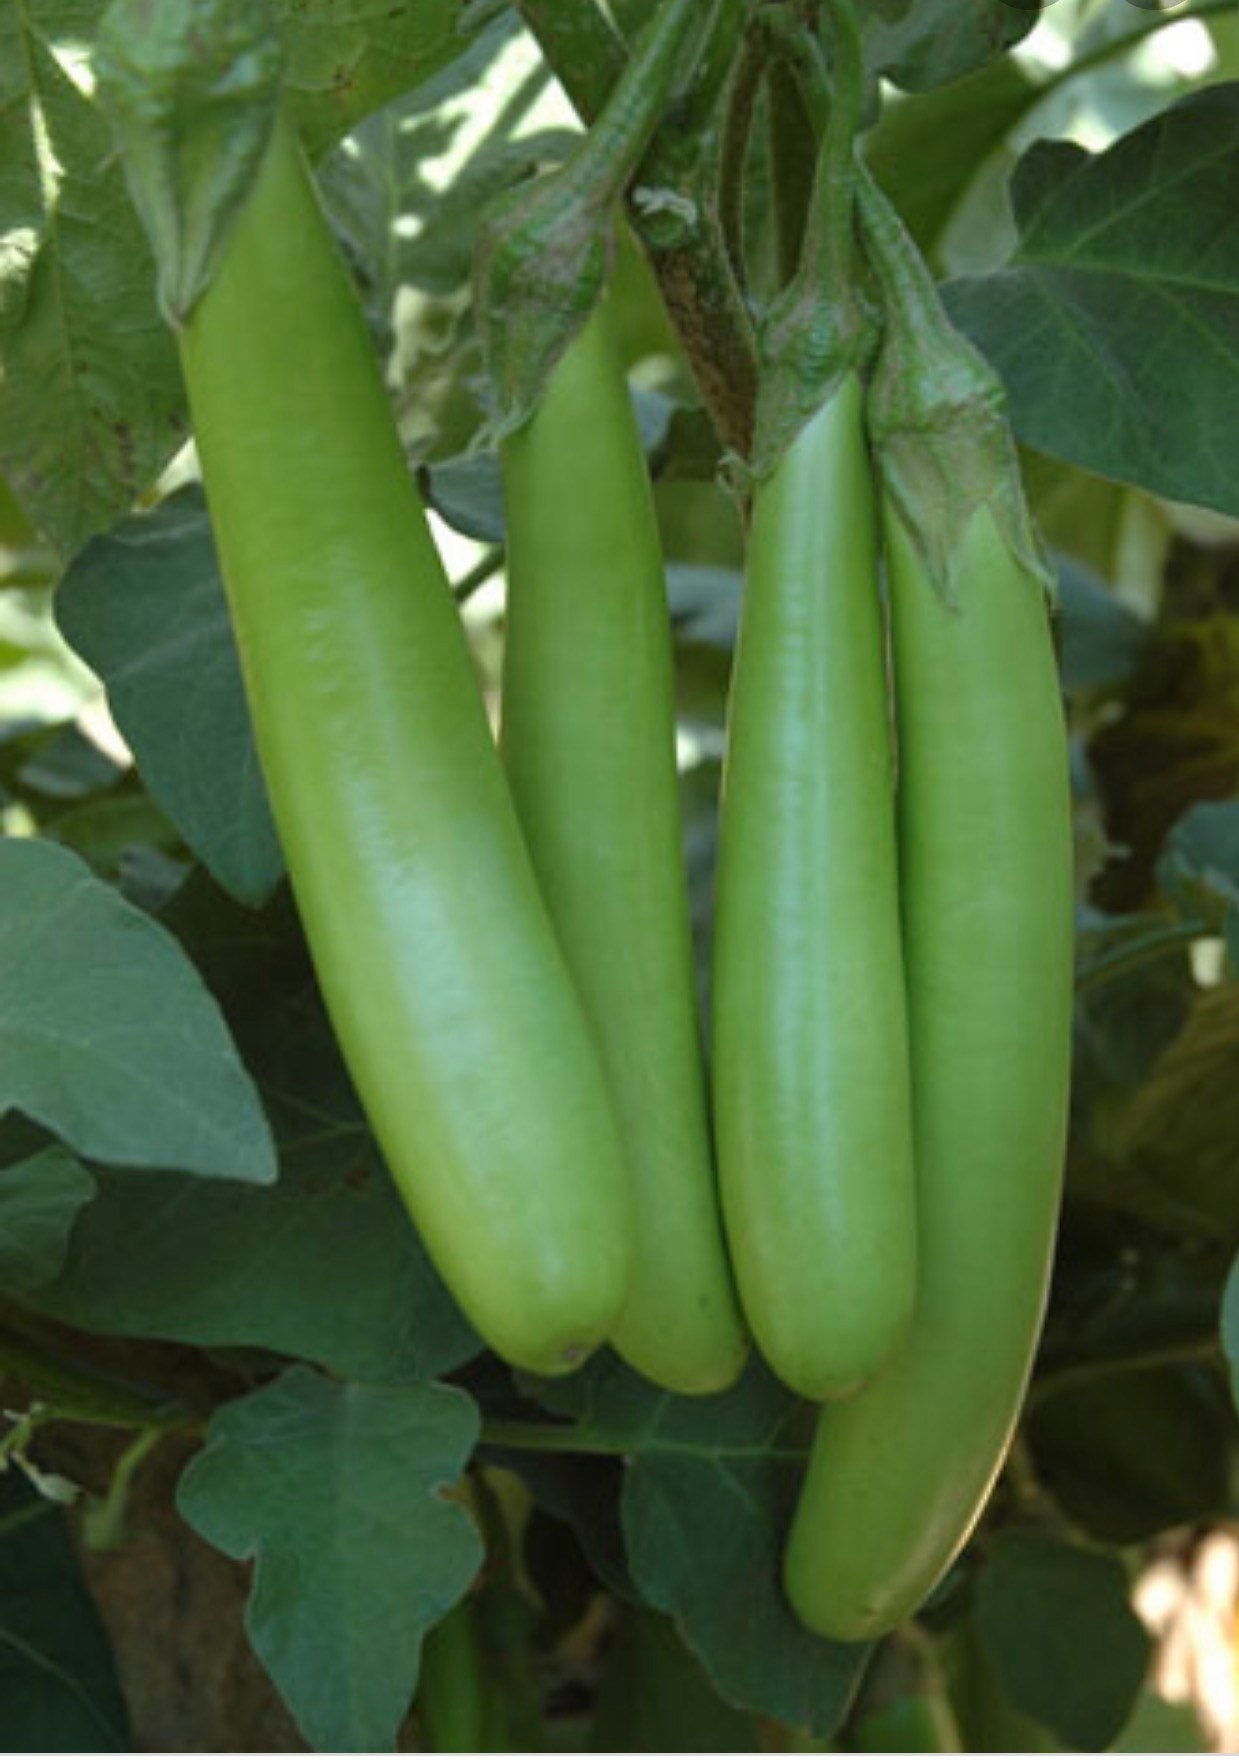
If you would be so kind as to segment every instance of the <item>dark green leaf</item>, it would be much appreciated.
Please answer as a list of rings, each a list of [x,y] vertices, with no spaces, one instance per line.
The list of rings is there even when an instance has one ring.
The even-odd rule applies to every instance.
[[[660,1752],[747,1752],[761,1749],[754,1719],[736,1710],[718,1696],[694,1655],[685,1646],[670,1620],[645,1610],[631,1609],[622,1612],[617,1633],[608,1655],[589,1747],[609,1753]]]
[[[1148,1689],[1138,1699],[1132,1718],[1111,1748],[1113,1752],[1152,1755],[1171,1753],[1212,1753],[1213,1746],[1203,1728],[1196,1708],[1189,1702],[1169,1702]]]
[[[1239,1256],[1233,1265],[1226,1285],[1221,1314],[1221,1327],[1222,1341],[1231,1368],[1232,1386],[1235,1402],[1239,1407]]]
[[[871,73],[880,73],[902,87],[919,92],[951,82],[996,57],[1027,35],[1037,21],[1040,7],[1036,0],[1028,5],[1019,0],[972,0],[962,7],[957,0],[886,0],[863,9],[866,61]]]
[[[1104,1750],[1121,1731],[1145,1677],[1150,1651],[1149,1636],[1132,1609],[1126,1573],[1117,1557],[1079,1548],[1056,1537],[1012,1532],[999,1537],[986,1552],[978,1583],[978,1626],[997,1676],[1012,1704],[1022,1713],[1053,1730],[1070,1750]]]
[[[57,620],[67,640],[104,682],[114,717],[137,760],[147,787],[190,847],[236,897],[257,905],[269,894],[282,873],[282,859],[254,746],[242,681],[202,491],[193,486],[167,501],[150,514],[129,519],[87,545],[70,566],[56,596]]]
[[[1117,686],[1132,673],[1146,640],[1146,627],[1115,598],[1103,581],[1074,559],[1061,555],[1056,558],[1059,592],[1057,623],[1061,640],[1061,668],[1064,687],[1069,691]]]
[[[805,1411],[756,1361],[732,1392],[709,1398],[676,1398],[644,1382],[608,1355],[597,1357],[583,1373],[567,1382],[540,1386],[539,1400],[575,1418],[573,1436],[623,1451],[628,1461],[621,1512],[633,1582],[650,1605],[671,1616],[726,1701],[826,1737],[837,1727],[855,1687],[868,1648],[832,1645],[809,1634],[795,1619],[781,1592],[781,1556],[795,1474],[806,1456]]]
[[[1239,436],[1239,84],[1222,84],[1196,92],[1095,156],[1063,142],[1038,144],[1023,158],[1012,187],[1021,243],[1009,268],[993,275],[959,279],[944,290],[952,315],[989,357],[1006,382],[1014,423],[1022,441],[1111,477],[1139,484],[1167,496],[1239,514],[1239,478],[1232,467]]]
[[[59,1273],[67,1253],[69,1236],[79,1212],[97,1191],[94,1179],[70,1153],[57,1145],[0,1171],[0,1288],[11,1291],[30,1289],[49,1283]]]
[[[261,915],[245,911],[198,874],[174,900],[168,920],[222,1003],[267,1107],[280,1152],[281,1180],[268,1190],[204,1182],[172,1174],[105,1173],[98,1200],[81,1215],[62,1278],[38,1294],[38,1306],[89,1331],[152,1336],[196,1344],[260,1346],[323,1363],[344,1376],[387,1382],[418,1380],[452,1369],[481,1348],[434,1271],[384,1168],[346,1073],[315,988],[288,898],[282,891]]]
[[[103,879],[118,882],[126,865],[140,853],[161,863],[170,891],[184,879],[189,865],[172,854],[182,848],[174,828],[149,796],[137,788],[80,801],[45,820],[41,828],[44,836],[77,851]],[[127,893],[134,903],[145,904],[144,900]]]
[[[734,648],[738,626],[742,586],[741,571],[716,566],[674,563],[667,570],[669,604],[677,643],[719,648],[729,652]]]
[[[276,1179],[275,1155],[265,1118],[216,1005],[176,942],[163,928],[95,879],[76,857],[49,842],[8,838],[0,841],[0,1110],[17,1107],[59,1135],[82,1155],[113,1163],[177,1168],[190,1173],[260,1183]]]
[[[16,1471],[0,1478],[0,1748],[7,1752],[99,1753],[130,1750],[128,1722],[107,1639],[85,1587],[59,1510],[36,1497]]]
[[[423,1635],[464,1593],[482,1561],[481,1543],[465,1511],[442,1496],[463,1472],[477,1437],[478,1411],[462,1391],[430,1385],[401,1389],[332,1383],[298,1366],[258,1392],[216,1411],[204,1450],[188,1467],[177,1494],[180,1512],[209,1542],[234,1559],[254,1560],[254,1580],[246,1620],[251,1640],[310,1744],[324,1751],[390,1751],[415,1690]]]
[[[1235,1417],[1216,1378],[1204,1370],[1171,1368],[1120,1370],[1071,1383],[1037,1401],[1028,1417],[1028,1434],[1036,1466],[1051,1493],[1073,1521],[1101,1540],[1123,1544],[1138,1541],[1179,1524],[1209,1520],[1228,1509],[1229,1460],[1235,1446]]]
[[[1111,1122],[1106,1135],[1108,1150],[1132,1189],[1131,1204],[1150,1220],[1189,1235],[1212,1238],[1228,1248],[1239,1238],[1239,1190],[1234,1178],[1234,1147],[1239,1130],[1239,1092],[1233,1079],[1239,1057],[1239,985],[1227,984],[1199,991],[1184,1029],[1164,1052],[1139,1090]]]
[[[204,1183],[173,1174],[105,1173],[98,1198],[80,1217],[63,1274],[33,1298],[40,1310],[88,1331],[224,1346],[257,1346],[320,1362],[345,1375],[408,1382],[453,1368],[480,1349],[427,1259],[389,1179],[373,1159],[362,1130],[357,1126],[320,1158],[302,1154],[287,1167],[277,1187],[261,1190]]]
[[[502,483],[497,455],[491,453],[477,453],[445,461],[423,473],[427,503],[457,531],[479,541],[495,544],[502,543],[505,533]]]
[[[1159,881],[1185,914],[1202,917],[1226,935],[1232,961],[1239,965],[1239,800],[1219,803],[1201,803],[1189,810],[1171,832],[1159,870]]]
[[[624,1598],[634,1596],[626,1564],[620,1514],[623,1472],[619,1462],[608,1456],[577,1456],[556,1453],[510,1452],[486,1448],[486,1457],[521,1477],[538,1506],[572,1531],[593,1573],[608,1588]]]
[[[122,769],[114,759],[100,750],[73,721],[49,729],[39,737],[29,757],[18,769],[15,782],[19,790],[59,801],[78,801],[111,788],[122,775]]]

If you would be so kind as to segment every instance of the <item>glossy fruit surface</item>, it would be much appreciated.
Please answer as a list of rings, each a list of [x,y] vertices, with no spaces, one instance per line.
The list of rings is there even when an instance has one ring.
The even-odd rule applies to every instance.
[[[616,1347],[645,1377],[686,1394],[722,1389],[737,1376],[747,1351],[725,1251],[713,1172],[697,1019],[676,768],[671,636],[658,528],[645,458],[609,309],[605,300],[559,361],[535,416],[505,442],[502,454],[507,515],[508,621],[503,693],[502,748],[514,796],[541,886],[603,1058],[636,1195],[637,1233],[633,1279],[612,1338]]]
[[[625,1293],[631,1250],[630,1197],[604,1079],[533,874],[484,713],[467,643],[396,433],[365,322],[290,129],[281,124],[215,276],[180,338],[195,430],[260,754],[301,916],[336,1034],[394,1178],[437,1266],[484,1338],[512,1362],[548,1373],[571,1368],[609,1332]]]
[[[725,1218],[744,1311],[762,1352],[783,1382],[812,1399],[847,1393],[872,1376],[895,1348],[910,1315],[915,1286],[916,1235],[904,975],[901,953],[893,775],[873,496],[860,381],[852,375],[799,435],[756,495],[730,713],[720,839],[714,977],[714,1108]]]
[[[881,1375],[852,1401],[824,1409],[788,1547],[785,1583],[805,1624],[833,1638],[860,1639],[890,1630],[917,1608],[952,1562],[977,1520],[1007,1450],[1038,1336],[1050,1269],[1063,1165],[1070,1056],[1073,884],[1067,751],[1058,682],[1041,584],[1012,559],[987,510],[977,515],[965,536],[950,605],[934,588],[896,513],[885,515],[890,568],[900,771],[900,837],[920,1223],[919,1298],[904,1347]]]

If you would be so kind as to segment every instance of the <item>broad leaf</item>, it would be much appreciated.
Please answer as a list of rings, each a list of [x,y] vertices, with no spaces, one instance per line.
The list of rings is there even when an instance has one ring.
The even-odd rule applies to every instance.
[[[0,1112],[16,1107],[54,1132],[82,1155],[110,1163],[176,1168],[189,1173],[260,1183],[276,1179],[274,1148],[261,1107],[214,1000],[169,932],[93,877],[76,856],[46,841],[0,839]]]
[[[670,1620],[645,1610],[628,1609],[620,1615],[618,1634],[609,1651],[594,1724],[590,1733],[590,1749],[610,1753],[748,1752],[761,1749],[755,1719],[736,1710],[718,1696],[694,1655],[684,1645]]]
[[[944,290],[952,316],[990,358],[1006,383],[1016,430],[1023,441],[1110,477],[1140,484],[1162,495],[1239,514],[1239,479],[1232,466],[1239,447],[1239,84],[1222,84],[1196,92],[1095,156],[1067,143],[1039,143],[1022,160],[1011,189],[1021,241],[1009,267],[990,276],[960,278]]]
[[[1162,1369],[1118,1370],[1071,1383],[1034,1404],[1026,1426],[1037,1470],[1057,1502],[1074,1522],[1102,1541],[1123,1544],[1139,1541],[1177,1525],[1211,1520],[1229,1509],[1229,1460],[1234,1448],[1236,1422],[1219,1379],[1204,1369],[1167,1367]]]
[[[994,152],[1042,95],[1039,86],[1017,62],[1005,56],[964,79],[928,93],[891,101],[884,109],[880,123],[865,140],[866,159],[922,249],[931,253],[984,161]]]
[[[125,1709],[107,1639],[83,1582],[61,1511],[36,1496],[15,1470],[0,1478],[0,1748],[7,1752],[99,1753],[131,1750]]]
[[[287,77],[301,130],[312,150],[320,150],[390,99],[423,84],[462,54],[474,21],[486,16],[475,0],[348,0],[278,0],[277,9],[288,60]]]
[[[1091,570],[1067,556],[1056,557],[1059,594],[1057,621],[1061,645],[1061,674],[1066,691],[1112,688],[1131,676],[1141,656],[1147,639],[1147,628],[1132,614]]]
[[[256,905],[268,895],[283,871],[281,854],[252,737],[242,681],[208,518],[199,488],[182,491],[148,515],[128,519],[87,545],[69,567],[56,596],[57,619],[65,638],[103,680],[115,720],[135,756],[147,787],[189,846],[236,897]]]
[[[175,445],[183,400],[174,344],[154,307],[154,269],[143,229],[129,200],[107,125],[92,100],[85,57],[103,0],[28,0],[0,10],[0,348],[6,369],[0,380],[0,468],[43,530],[66,552],[117,516],[150,480]]]
[[[73,1156],[57,1145],[0,1171],[0,1289],[12,1291],[34,1288],[55,1279],[67,1255],[69,1236],[78,1215],[97,1190],[95,1181]]]
[[[1133,1611],[1126,1574],[1118,1557],[1087,1550],[1051,1536],[1012,1531],[998,1538],[986,1551],[978,1583],[978,1627],[998,1679],[1015,1709],[1054,1731],[1069,1749],[1093,1751],[1106,1749],[1124,1726],[1143,1681],[1150,1653],[1149,1635]]]
[[[96,1332],[157,1337],[205,1345],[259,1345],[327,1365],[343,1376],[400,1383],[440,1374],[478,1353],[480,1346],[427,1259],[365,1123],[316,992],[290,903],[283,892],[259,915],[242,909],[198,875],[175,898],[168,919],[222,1004],[265,1103],[279,1147],[281,1179],[270,1189],[208,1183],[168,1173],[106,1172],[98,1199],[81,1215],[62,1277],[29,1300],[74,1325]]]
[[[461,1391],[429,1385],[404,1389],[333,1383],[299,1366],[262,1390],[216,1411],[204,1451],[189,1465],[178,1491],[179,1510],[197,1531],[228,1556],[255,1562],[246,1620],[251,1640],[308,1742],[321,1751],[391,1751],[414,1693],[423,1635],[464,1593],[481,1563],[482,1545],[465,1511],[442,1496],[465,1468],[478,1434],[478,1411]]]
[[[539,1400],[576,1420],[571,1434],[591,1446],[621,1450],[628,1459],[621,1515],[633,1581],[649,1605],[671,1616],[725,1700],[826,1737],[836,1730],[854,1690],[868,1648],[834,1645],[809,1634],[794,1617],[781,1592],[781,1555],[795,1479],[807,1452],[804,1409],[756,1362],[728,1394],[705,1398],[676,1398],[644,1382],[605,1354],[568,1382],[540,1386]]]
[[[388,1178],[374,1160],[361,1128],[357,1126],[323,1157],[295,1156],[275,1188],[257,1189],[203,1182],[172,1174],[105,1173],[98,1197],[80,1216],[63,1273],[28,1299],[37,1309],[90,1332],[166,1339],[201,1345],[262,1347],[322,1363],[343,1375],[407,1382],[452,1369],[481,1349],[428,1260]]]
[[[994,58],[1026,36],[1038,19],[1040,0],[973,0],[962,6],[955,0],[882,0],[863,9],[866,61],[870,70],[911,91],[924,91],[957,79]]]

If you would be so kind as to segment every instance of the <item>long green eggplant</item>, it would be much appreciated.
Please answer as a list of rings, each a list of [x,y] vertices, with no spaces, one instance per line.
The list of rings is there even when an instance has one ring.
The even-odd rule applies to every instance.
[[[851,373],[791,445],[755,498],[729,724],[721,826],[714,978],[714,1108],[725,1219],[744,1310],[762,1353],[789,1387],[812,1398],[846,1395],[874,1375],[898,1344],[913,1306],[916,1270],[916,1226],[904,969],[901,951],[893,773],[873,493],[859,376]]]
[[[508,618],[501,742],[515,799],[545,898],[601,1050],[635,1189],[637,1228],[633,1280],[612,1336],[618,1351],[645,1376],[683,1394],[718,1390],[736,1378],[746,1353],[718,1212],[697,1021],[676,769],[672,652],[662,556],[650,482],[609,308],[604,300],[556,366],[538,410],[502,447],[507,523]]]

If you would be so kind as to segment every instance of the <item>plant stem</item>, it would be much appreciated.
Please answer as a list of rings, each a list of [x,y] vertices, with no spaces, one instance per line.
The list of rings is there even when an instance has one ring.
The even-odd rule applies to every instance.
[[[732,261],[720,209],[720,189],[727,138],[726,96],[747,20],[747,0],[716,0],[715,14],[695,80],[655,134],[629,199],[634,225],[648,255],[695,378],[725,446],[744,456],[750,447],[758,376],[756,339],[740,280]]]
[[[1125,942],[1079,970],[1076,977],[1076,994],[1086,993],[1164,956],[1200,937],[1210,934],[1210,926],[1199,920],[1187,920],[1181,923],[1166,926]]]
[[[610,1456],[617,1454],[615,1447],[591,1438],[572,1426],[487,1420],[483,1423],[481,1443],[505,1450]]]
[[[760,33],[751,30],[746,33],[728,85],[719,159],[718,201],[719,221],[730,264],[739,284],[746,286],[744,227],[744,181],[754,112],[763,74],[764,46]]]
[[[489,580],[496,574],[503,564],[505,552],[502,546],[496,545],[488,548],[483,554],[459,580],[452,584],[453,595],[458,605],[463,605]]]
[[[830,0],[827,10],[830,28],[831,58],[831,110],[815,174],[808,219],[810,230],[816,229],[831,277],[841,283],[849,277],[854,250],[854,214],[856,171],[855,143],[864,108],[864,62],[858,23],[852,0]]]
[[[649,146],[629,206],[633,225],[646,250],[696,380],[725,446],[743,454],[748,451],[757,381],[756,345],[742,290],[732,267],[718,211],[721,96],[747,19],[747,0],[716,0],[708,38],[695,79]],[[586,125],[596,121],[628,62],[623,45],[592,0],[520,0],[521,13]]]
[[[97,1552],[117,1548],[123,1538],[124,1516],[129,1493],[137,1471],[153,1450],[176,1427],[167,1425],[153,1425],[138,1433],[117,1460],[107,1492],[102,1499],[87,1510],[82,1530],[89,1547]]]
[[[1220,1348],[1216,1336],[1211,1334],[1167,1344],[1128,1355],[1079,1361],[1043,1374],[1030,1388],[1026,1403],[1026,1411],[1031,1411],[1066,1390],[1078,1387],[1102,1376],[1167,1368],[1187,1364],[1211,1362],[1220,1358]]]
[[[518,0],[518,10],[579,115],[588,123],[594,119],[623,70],[627,58],[624,45],[594,0]]]
[[[39,1399],[43,1417],[124,1428],[142,1428],[157,1422],[190,1419],[175,1398],[142,1391],[107,1376],[64,1365],[51,1356],[39,1338],[16,1330],[6,1316],[0,1322],[0,1378],[7,1376],[28,1386]]]
[[[598,1437],[586,1428],[565,1424],[542,1424],[521,1422],[485,1421],[482,1428],[481,1441],[483,1445],[502,1450],[617,1457],[638,1452],[645,1455],[693,1455],[692,1450],[682,1444],[641,1437],[626,1441]],[[809,1448],[768,1447],[756,1444],[712,1452],[703,1449],[699,1454],[721,1456],[734,1461],[750,1461],[804,1463]]]

